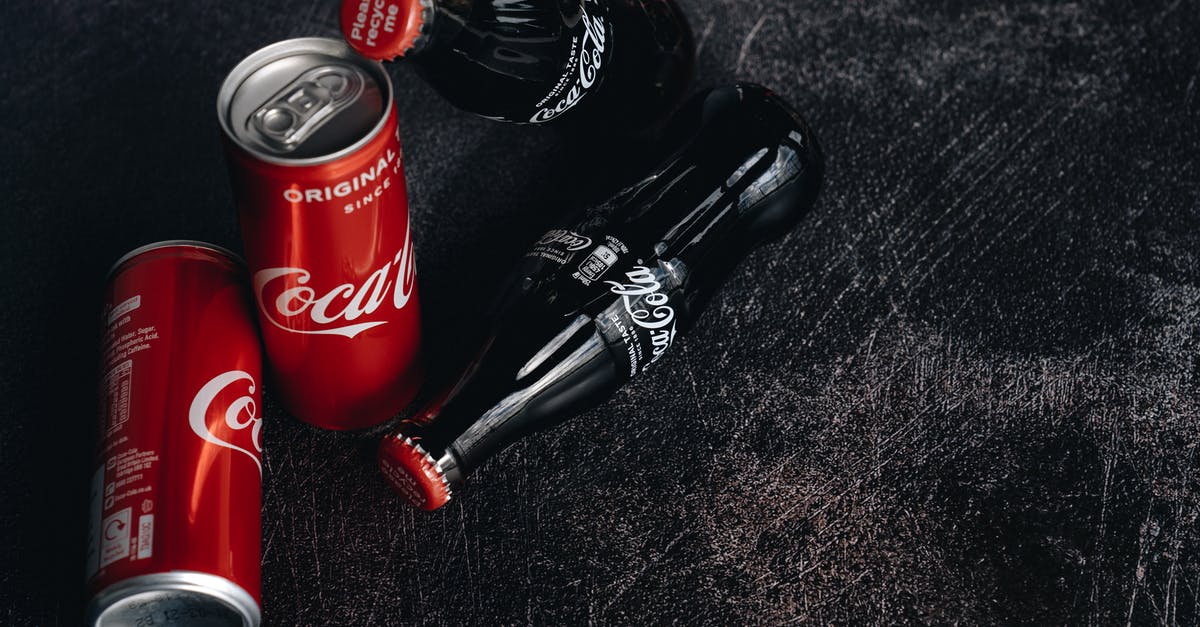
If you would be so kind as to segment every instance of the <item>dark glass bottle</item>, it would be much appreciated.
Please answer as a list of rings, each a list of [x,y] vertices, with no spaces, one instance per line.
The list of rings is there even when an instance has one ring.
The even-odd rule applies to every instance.
[[[364,55],[384,61],[402,56],[415,65],[421,76],[457,108],[498,120],[522,123],[540,123],[569,118],[582,123],[599,120],[607,126],[635,132],[660,122],[678,104],[690,80],[695,56],[689,26],[673,0],[343,0],[342,29],[348,42]]]
[[[696,318],[716,289],[753,247],[788,232],[815,203],[823,173],[823,157],[813,132],[794,110],[771,92],[754,84],[719,88],[696,98],[671,124],[664,139],[671,155],[654,172],[607,202],[572,217],[537,241],[503,289],[490,321],[490,334],[460,378],[413,418],[383,440],[379,464],[392,485],[418,507],[433,509],[445,503],[451,490],[489,457],[525,434],[557,424],[604,401],[624,383],[652,366]]]

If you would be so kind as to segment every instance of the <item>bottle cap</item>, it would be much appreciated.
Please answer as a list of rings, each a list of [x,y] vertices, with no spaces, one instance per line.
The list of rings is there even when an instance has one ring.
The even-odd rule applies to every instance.
[[[395,433],[385,438],[381,444],[378,455],[379,465],[385,477],[394,490],[405,498],[415,507],[426,510],[434,510],[446,504],[451,496],[448,479],[438,463],[419,443],[400,433]]]
[[[341,23],[343,35],[351,47],[364,56],[379,61],[391,61],[408,53],[416,47],[427,24],[432,18],[432,0],[342,0],[341,11]]]

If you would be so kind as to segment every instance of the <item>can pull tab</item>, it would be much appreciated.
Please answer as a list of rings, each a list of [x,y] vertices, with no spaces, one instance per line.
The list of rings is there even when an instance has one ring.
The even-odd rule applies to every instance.
[[[326,65],[309,70],[302,74],[276,94],[252,114],[247,124],[262,143],[280,153],[289,153],[298,147],[338,113],[348,107],[363,91],[366,78],[356,67],[342,65]]]

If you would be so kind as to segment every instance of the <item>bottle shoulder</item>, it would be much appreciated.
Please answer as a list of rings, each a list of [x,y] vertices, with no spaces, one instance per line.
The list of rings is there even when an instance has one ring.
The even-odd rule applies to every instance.
[[[578,62],[585,29],[581,14],[583,4],[597,1],[524,0],[520,2],[501,0],[484,0],[470,3],[457,11],[439,13],[440,28],[437,40],[412,58],[422,76],[456,106],[483,116],[514,122],[530,122],[538,107]]]
[[[442,11],[436,19],[432,42],[410,57],[425,80],[457,107],[487,117],[510,122],[538,124],[570,119],[573,125],[604,118],[612,128],[636,130],[653,126],[675,107],[691,77],[694,53],[690,31],[676,5],[669,0],[521,0],[489,0],[466,3],[456,11]]]

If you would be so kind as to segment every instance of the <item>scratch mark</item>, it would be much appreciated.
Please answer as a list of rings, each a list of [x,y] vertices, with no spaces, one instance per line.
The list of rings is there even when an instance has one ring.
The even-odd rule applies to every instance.
[[[684,357],[687,361],[686,365],[686,369],[693,394],[693,399],[699,415],[703,415],[704,411],[700,401],[700,396],[694,372],[692,368],[690,357]]]
[[[1111,425],[1109,443],[1111,451],[1104,455],[1104,473],[1100,503],[1101,507],[1098,526],[1096,533],[1096,541],[1098,549],[1098,559],[1104,560],[1106,546],[1103,541],[1106,535],[1109,498],[1110,489],[1112,485],[1112,472],[1117,460],[1115,450],[1119,441],[1119,422],[1115,421]],[[1099,578],[1093,578],[1089,600],[1092,604],[1092,619],[1099,623],[1098,606],[1097,602],[1100,592],[1100,583]]]
[[[762,27],[765,23],[767,17],[764,13],[759,19],[752,28],[742,43],[737,61],[735,65],[736,69],[736,73],[741,73],[745,59],[748,53],[750,45],[759,32]]]
[[[698,40],[695,49],[695,54],[696,58],[699,58],[706,42],[713,30],[715,23],[715,18],[710,18],[707,23],[704,30]]]
[[[1177,574],[1180,570],[1178,566],[1179,558],[1179,552],[1175,551],[1172,556],[1172,560],[1168,570],[1168,582],[1166,588],[1164,603],[1165,609],[1164,613],[1170,624],[1178,624],[1176,617],[1178,606],[1178,581]],[[1184,505],[1182,501],[1176,506],[1175,517],[1175,523],[1172,535],[1171,544],[1177,547],[1181,545],[1180,534],[1182,526],[1177,523],[1184,519]],[[1195,451],[1194,447],[1189,452],[1185,466],[1187,472],[1183,483],[1187,485],[1191,483]]]
[[[312,523],[313,527],[311,532],[314,561],[317,582],[321,579],[320,553],[318,528],[319,510],[316,503],[316,490],[310,490],[309,493],[311,498],[312,508]],[[324,586],[317,585],[317,598],[318,602],[323,602],[323,594]]]
[[[1190,109],[1194,100],[1197,78],[1200,77],[1200,64],[1199,62],[1186,89],[1185,94],[1184,105],[1185,111]]]
[[[1142,584],[1140,583],[1144,577],[1146,562],[1148,529],[1151,523],[1152,514],[1155,500],[1151,495],[1147,509],[1146,516],[1139,531],[1137,563],[1131,578],[1130,584],[1132,589],[1127,614],[1127,626],[1131,626],[1138,596]]]

